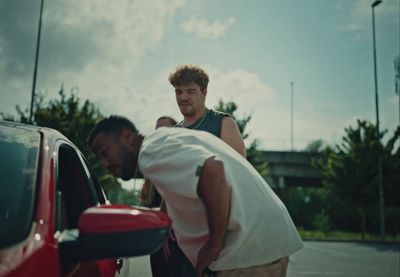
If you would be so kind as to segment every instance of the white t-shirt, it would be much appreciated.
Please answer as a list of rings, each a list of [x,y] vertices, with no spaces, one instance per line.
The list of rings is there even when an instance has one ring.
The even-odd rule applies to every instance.
[[[139,168],[146,178],[150,179],[165,200],[168,213],[173,221],[173,227],[179,246],[195,266],[198,252],[208,239],[209,234],[205,209],[202,201],[197,194],[197,187],[199,179],[199,169],[208,158],[215,157],[223,161],[225,173],[228,184],[231,188],[231,211],[223,249],[220,253],[218,259],[210,264],[210,269],[218,271],[253,266],[271,262],[291,254],[300,249],[304,245],[284,205],[269,186],[248,161],[220,139],[206,132],[179,128],[164,128],[159,129],[144,139],[139,155]]]

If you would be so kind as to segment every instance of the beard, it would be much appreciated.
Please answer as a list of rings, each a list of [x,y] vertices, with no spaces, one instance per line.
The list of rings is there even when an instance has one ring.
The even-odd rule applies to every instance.
[[[137,168],[137,156],[133,153],[127,150],[127,149],[121,153],[121,176],[119,177],[125,181],[127,181],[137,176],[135,176],[135,175]]]

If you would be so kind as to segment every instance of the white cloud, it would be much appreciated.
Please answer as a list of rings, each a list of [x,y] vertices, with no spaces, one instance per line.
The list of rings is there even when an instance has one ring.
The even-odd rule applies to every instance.
[[[220,19],[210,23],[203,19],[197,19],[196,17],[192,17],[186,21],[182,25],[183,29],[188,33],[193,33],[197,37],[205,39],[217,39],[225,35],[225,34],[230,27],[234,26],[236,21],[235,18],[231,17],[224,22],[223,23]]]
[[[253,73],[241,68],[234,69],[224,72],[215,68],[209,67],[207,71],[210,77],[208,100],[216,104],[221,97],[225,101],[233,100],[245,106],[249,104],[257,104],[261,102],[263,106],[270,105],[274,95],[274,93],[271,88],[260,79],[260,77]]]
[[[87,31],[85,35],[90,37],[100,49],[103,57],[97,57],[102,59],[108,64],[113,63],[118,65],[128,57],[131,64],[137,62],[143,56],[145,52],[152,49],[158,45],[164,37],[170,22],[171,18],[174,14],[183,4],[183,0],[145,1],[135,1],[125,0],[116,2],[112,2],[105,0],[97,1],[58,1],[52,13],[48,15],[50,22],[61,24],[64,28],[75,29],[83,29]]]
[[[362,27],[359,23],[352,22],[350,22],[346,25],[343,25],[343,26],[339,28],[339,30],[344,31],[354,32],[358,32],[362,30],[363,29],[363,25]]]
[[[390,97],[387,97],[386,101],[391,104],[394,105],[398,105],[400,109],[400,95],[397,95],[395,92],[394,94],[389,96]],[[385,102],[385,99],[384,100]]]
[[[364,29],[370,28],[370,24],[366,24],[367,21],[372,21],[371,17],[372,11],[371,4],[375,1],[365,0],[357,0],[352,4],[352,7],[350,3],[341,3],[339,10],[349,10],[348,17],[348,21],[344,22],[343,26],[339,28],[339,30],[353,32],[358,32]],[[397,0],[387,0],[382,2],[382,3],[375,7],[375,13],[376,17],[391,17],[398,21],[399,15],[399,5]],[[349,5],[351,8],[347,9]]]
[[[381,15],[386,16],[399,14],[399,4],[397,0],[385,0],[378,4],[380,5],[375,7],[375,11],[376,15]],[[372,9],[371,5],[375,2],[372,0],[359,0],[354,3],[354,5],[352,11],[352,13],[354,17],[363,17],[369,18],[371,17]]]
[[[113,2],[104,0],[94,1],[65,1],[58,0],[46,2],[43,16],[42,37],[37,87],[39,91],[49,91],[48,98],[55,96],[60,87],[61,83],[65,84],[66,89],[73,86],[79,87],[79,97],[89,99],[102,107],[105,113],[112,111],[132,111],[133,101],[143,101],[135,98],[140,94],[137,90],[134,77],[144,57],[162,43],[171,24],[172,19],[179,8],[184,4],[184,0],[136,1],[124,0]],[[23,74],[8,73],[6,66],[0,66],[1,96],[8,101],[0,101],[0,111],[13,112],[13,103],[21,103],[24,108],[29,99],[32,82],[31,71],[31,60],[25,59],[15,59],[10,55],[6,55],[7,61],[15,64],[14,68],[20,68],[20,62],[29,69]],[[33,13],[32,9],[22,9],[17,4],[15,8],[21,18],[25,18],[24,13]],[[18,40],[11,36],[0,37],[1,40],[9,41],[15,47]],[[15,56],[21,56],[17,51]]]

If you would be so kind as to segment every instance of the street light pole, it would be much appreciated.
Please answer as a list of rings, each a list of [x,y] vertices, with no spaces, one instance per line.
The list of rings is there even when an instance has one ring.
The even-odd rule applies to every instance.
[[[375,7],[379,5],[383,1],[378,0],[373,2],[371,6],[372,10],[372,18],[373,40],[373,46],[374,68],[375,90],[376,117],[376,125],[378,140],[380,143],[380,134],[379,111],[378,87],[377,75],[376,56],[375,30],[375,16],[374,11]],[[378,166],[378,178],[379,204],[380,226],[380,234],[381,240],[385,240],[385,230],[384,207],[384,197],[383,193],[382,174],[382,157],[381,153],[380,146],[378,146],[378,160],[377,158]]]
[[[399,100],[398,105],[399,103],[399,119],[398,126],[400,126],[400,52],[399,50],[399,54],[394,61],[395,77],[395,91],[396,95],[398,95]],[[399,45],[400,47],[400,42]],[[399,2],[400,4],[400,1]]]
[[[32,90],[31,99],[30,112],[29,119],[29,123],[32,123],[33,109],[35,94],[36,85],[37,69],[39,54],[40,42],[41,32],[42,18],[43,8],[43,4],[44,0],[41,0],[40,12],[39,23],[38,31],[36,48],[35,61],[34,71],[33,80]]]
[[[399,103],[399,125],[397,126],[400,126],[400,20],[399,22],[399,53],[397,57],[396,57],[394,61],[395,75],[395,89],[396,95],[398,95],[399,100],[398,105]],[[400,0],[399,1],[399,15],[400,13]]]
[[[294,115],[294,102],[293,104],[294,99],[293,88],[294,84],[295,83],[291,82],[291,151],[294,151],[294,121],[293,123]]]

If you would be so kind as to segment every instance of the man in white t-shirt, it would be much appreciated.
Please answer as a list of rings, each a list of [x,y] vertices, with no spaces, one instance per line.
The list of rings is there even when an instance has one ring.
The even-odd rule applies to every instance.
[[[298,250],[304,245],[284,205],[250,163],[223,141],[206,132],[175,128],[160,128],[145,138],[141,136],[133,124],[125,118],[117,116],[111,116],[97,123],[89,136],[88,143],[92,151],[112,174],[125,180],[133,179],[138,170],[155,185],[165,200],[168,214],[173,219],[173,227],[179,246],[195,267],[198,277],[202,276],[205,271],[211,270],[217,272],[217,276],[237,276],[244,273],[248,276],[285,276],[287,268],[287,257]]]

